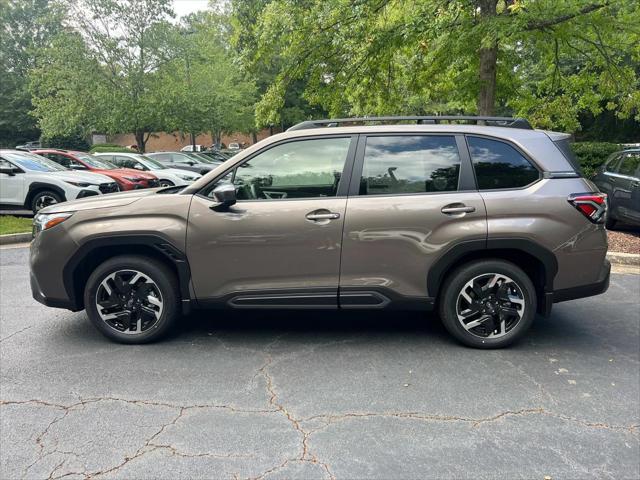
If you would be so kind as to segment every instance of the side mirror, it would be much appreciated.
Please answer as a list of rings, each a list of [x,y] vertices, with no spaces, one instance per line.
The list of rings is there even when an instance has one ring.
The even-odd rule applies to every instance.
[[[145,168],[143,165],[142,165],[138,163],[137,163],[133,165],[133,168],[139,170],[143,170],[144,172]]]
[[[213,191],[213,195],[214,199],[219,203],[211,208],[213,209],[222,209],[227,208],[235,204],[237,200],[236,196],[236,192],[235,185],[230,183],[226,183],[216,187]]]
[[[15,175],[19,170],[14,167],[10,166],[12,167],[0,167],[0,174],[5,174],[9,176],[15,176]]]
[[[193,161],[188,161],[188,163],[187,161],[188,165],[193,166],[197,163]]]
[[[87,168],[85,166],[77,164],[71,164],[70,167],[73,170],[86,170]]]

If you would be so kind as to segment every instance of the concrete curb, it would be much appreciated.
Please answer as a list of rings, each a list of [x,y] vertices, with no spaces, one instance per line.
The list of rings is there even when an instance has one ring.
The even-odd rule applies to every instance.
[[[0,235],[0,245],[4,245],[20,243],[31,242],[32,238],[32,232],[27,232],[25,233],[10,234],[4,235]]]
[[[612,264],[627,265],[636,266],[640,266],[640,254],[625,253],[619,252],[607,252],[607,258]]]

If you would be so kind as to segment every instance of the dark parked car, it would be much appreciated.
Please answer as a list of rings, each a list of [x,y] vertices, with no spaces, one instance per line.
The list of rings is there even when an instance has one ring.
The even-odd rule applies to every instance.
[[[601,166],[594,181],[601,191],[608,194],[609,208],[606,223],[607,228],[615,228],[617,221],[640,227],[640,149],[631,149],[612,154],[602,167]]]
[[[213,162],[203,157],[199,157],[195,154],[186,152],[156,152],[145,154],[149,157],[162,163],[167,167],[187,170],[199,173],[203,175],[207,173],[221,164],[221,162]]]

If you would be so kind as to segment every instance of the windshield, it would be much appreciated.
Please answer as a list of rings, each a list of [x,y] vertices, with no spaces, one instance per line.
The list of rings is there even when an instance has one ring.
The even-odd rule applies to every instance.
[[[150,170],[155,170],[166,169],[167,167],[160,162],[147,156],[143,155],[138,155],[134,158],[137,160]]]
[[[221,163],[221,162],[214,160],[210,158],[205,155],[197,154],[199,153],[189,153],[188,155],[196,161],[200,163],[213,164],[217,164]]]
[[[83,153],[74,152],[73,155],[77,158],[81,160],[93,168],[109,170],[113,169],[117,169],[118,167],[104,159],[100,159],[97,157],[89,154]]]
[[[58,171],[67,171],[68,169],[42,156],[26,152],[2,152],[2,157],[14,163],[25,170],[49,172]]]

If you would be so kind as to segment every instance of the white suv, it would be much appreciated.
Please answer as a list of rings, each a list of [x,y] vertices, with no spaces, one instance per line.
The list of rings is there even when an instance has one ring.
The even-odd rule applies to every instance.
[[[34,213],[47,206],[62,202],[105,193],[118,192],[118,185],[110,178],[96,173],[73,171],[41,156],[27,152],[15,150],[0,150],[0,205],[31,209]]]
[[[147,171],[155,175],[159,180],[160,186],[181,186],[190,184],[202,176],[197,173],[185,170],[166,167],[165,165],[156,160],[141,154],[133,153],[114,153],[95,153],[94,155],[105,159],[122,168],[129,168],[143,171]]]

